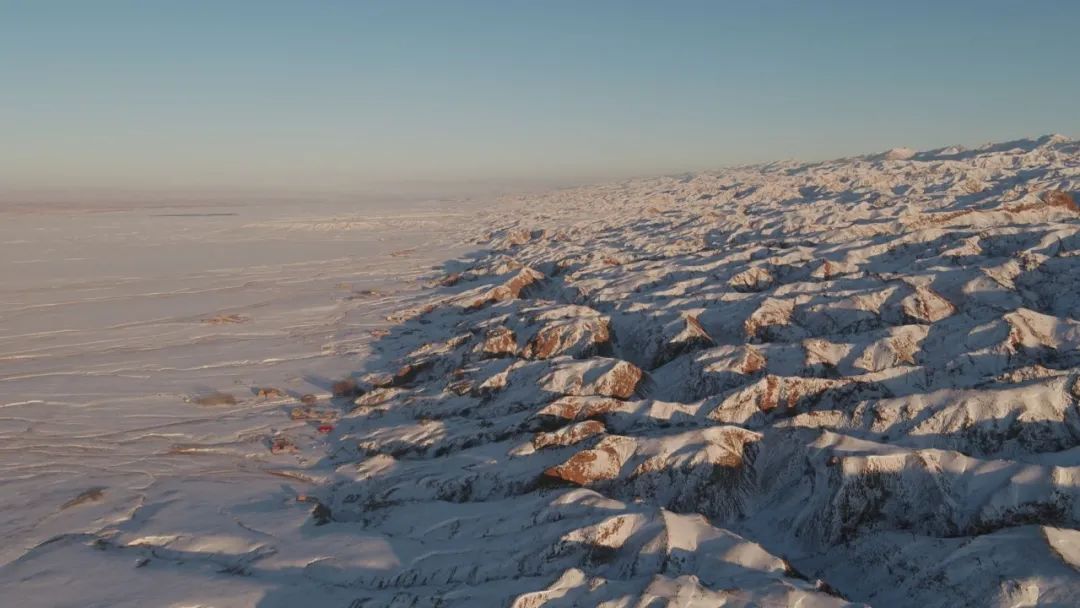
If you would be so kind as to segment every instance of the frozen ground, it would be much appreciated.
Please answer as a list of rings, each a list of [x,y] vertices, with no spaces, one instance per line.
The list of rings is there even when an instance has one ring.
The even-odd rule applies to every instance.
[[[325,451],[313,422],[290,420],[288,406],[307,393],[326,403],[332,382],[359,368],[378,329],[389,325],[386,316],[412,302],[432,268],[464,250],[463,229],[474,210],[469,204],[425,201],[374,204],[261,201],[222,205],[140,204],[12,205],[0,209],[0,519],[0,596],[21,606],[255,605],[264,588],[178,571],[143,575],[157,568],[150,562],[133,577],[133,559],[62,549],[67,543],[81,549],[101,531],[155,520],[207,553],[240,554],[264,542],[259,535],[214,519],[227,510],[258,503],[278,527],[306,520],[306,506],[295,502],[305,482],[282,476],[321,457]],[[295,455],[271,455],[271,437],[286,432],[299,449]],[[219,391],[234,396],[236,404],[199,405],[191,400]],[[35,558],[48,540],[64,557]],[[280,388],[281,397],[259,398],[259,387]]]
[[[263,248],[253,262],[217,274],[192,265],[196,295],[167,280],[137,289],[123,277],[144,276],[165,262],[130,254],[86,282],[69,264],[53,290],[46,271],[4,293],[4,490],[5,539],[0,591],[29,605],[322,606],[806,606],[1074,606],[1080,594],[1080,212],[1072,201],[1080,187],[1080,143],[1055,135],[970,149],[907,150],[820,163],[786,162],[568,190],[504,201],[493,213],[456,216],[428,229],[415,217],[397,222],[419,239],[410,258],[384,246],[369,265],[328,256],[392,231],[357,222],[264,219],[231,224],[229,239],[208,239],[196,218],[178,220],[173,248],[187,236],[211,260],[209,240]],[[401,269],[406,258],[419,270],[444,260],[429,292],[387,285],[398,297],[384,300],[363,291]],[[296,261],[283,243],[310,243],[309,264],[257,270],[275,254]],[[72,234],[99,235],[83,219],[58,238],[51,260],[76,256]],[[28,261],[45,255],[24,253],[29,228],[10,228],[3,245]],[[237,405],[213,406],[184,402],[222,389],[238,397]],[[139,247],[126,235],[153,231],[116,228],[110,246]],[[352,372],[357,384],[335,399],[327,387]],[[392,308],[400,311],[387,332],[367,332]],[[269,384],[287,392],[264,400],[251,391]],[[486,248],[453,261],[482,232]],[[65,333],[71,319],[97,319]],[[297,402],[306,391],[317,394],[314,406]]]

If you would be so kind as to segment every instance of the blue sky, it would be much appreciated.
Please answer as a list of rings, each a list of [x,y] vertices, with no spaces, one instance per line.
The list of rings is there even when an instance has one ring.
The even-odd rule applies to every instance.
[[[821,159],[906,145],[919,148],[978,143],[1056,132],[1080,136],[1080,71],[1076,39],[1080,26],[1080,1],[799,2],[473,1],[412,2],[0,0],[0,188],[281,188],[293,190],[345,190],[397,183],[486,182],[567,182],[692,170],[781,158]]]

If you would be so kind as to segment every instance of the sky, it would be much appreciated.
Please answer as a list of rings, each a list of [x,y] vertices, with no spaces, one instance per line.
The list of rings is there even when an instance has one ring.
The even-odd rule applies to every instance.
[[[1077,64],[1080,3],[1072,0],[886,1],[474,1],[0,0],[0,188],[259,189],[350,191],[396,184],[569,183],[691,171],[784,158],[816,160],[907,146],[923,149],[954,144],[968,145],[1053,133],[1080,136],[1080,68]]]

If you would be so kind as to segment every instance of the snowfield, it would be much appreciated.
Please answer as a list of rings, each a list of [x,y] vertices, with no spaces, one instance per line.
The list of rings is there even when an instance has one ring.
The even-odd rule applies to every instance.
[[[5,527],[0,593],[22,605],[239,606],[626,606],[1075,606],[1080,593],[1080,213],[1080,142],[1051,136],[968,149],[908,150],[816,163],[785,162],[566,190],[517,198],[469,218],[427,222],[422,229],[485,236],[485,249],[442,263],[428,291],[410,297],[353,359],[352,374],[301,403],[297,390],[203,408],[163,396],[173,410],[199,411],[206,435],[178,421],[179,443],[166,423],[125,430],[50,443],[24,437],[38,408],[62,408],[59,396],[33,398],[49,370],[17,371],[49,348],[50,333],[34,333],[40,345],[7,358],[0,381],[4,396],[4,486],[33,499],[37,511]],[[53,457],[77,471],[81,452],[92,458],[101,440],[135,453],[148,440],[171,451],[133,459],[124,470],[155,467],[139,484],[129,477],[40,490]],[[321,219],[260,222],[258,230],[315,238],[372,230],[363,217],[338,228]],[[118,372],[107,350],[82,356],[82,373],[111,377]],[[249,388],[287,383],[262,376],[216,373],[203,382],[217,391],[226,377]],[[437,240],[421,238],[410,256],[439,261]],[[163,372],[179,386],[198,378],[156,368],[130,368],[151,379]],[[242,327],[225,316],[200,327]],[[217,310],[258,320],[257,310]],[[92,382],[104,400],[118,389]],[[203,457],[214,466],[184,464]]]

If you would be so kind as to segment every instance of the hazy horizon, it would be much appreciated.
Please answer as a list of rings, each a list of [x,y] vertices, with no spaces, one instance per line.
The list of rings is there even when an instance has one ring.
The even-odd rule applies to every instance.
[[[1071,45],[1080,5],[1061,2],[995,2],[911,3],[895,6],[853,2],[732,4],[689,2],[659,5],[615,3],[433,3],[319,5],[265,2],[163,4],[125,1],[6,3],[0,10],[0,128],[6,139],[0,154],[0,192],[91,190],[176,192],[211,191],[338,193],[373,190],[549,187],[716,168],[786,158],[820,160],[906,146],[923,149],[955,144],[974,145],[1058,132],[1075,138],[1080,129]]]

